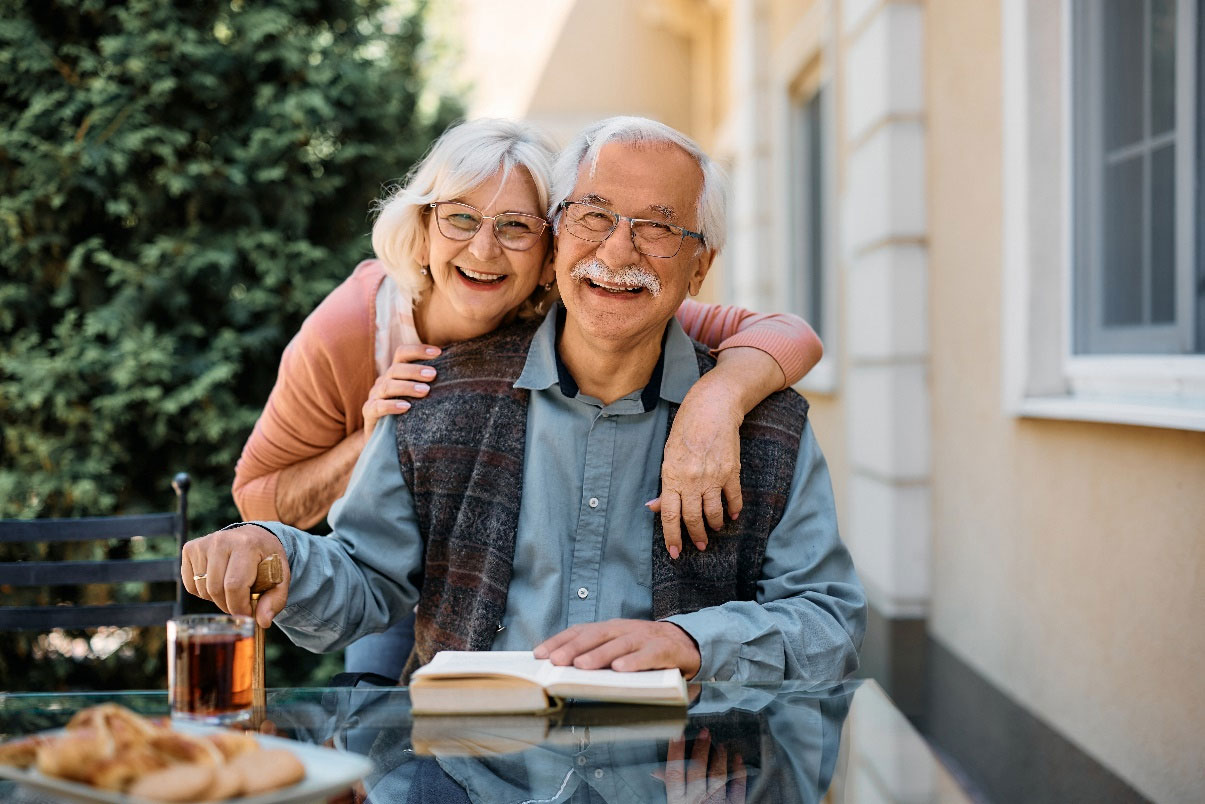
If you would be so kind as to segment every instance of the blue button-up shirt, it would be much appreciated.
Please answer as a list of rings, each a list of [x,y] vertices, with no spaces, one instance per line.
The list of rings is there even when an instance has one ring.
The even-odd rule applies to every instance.
[[[654,516],[643,504],[657,495],[670,404],[680,404],[699,374],[692,343],[674,319],[668,325],[660,366],[649,387],[607,404],[579,391],[557,356],[556,313],[550,313],[535,335],[517,387],[530,390],[521,503],[512,575],[504,618],[491,648],[498,650],[528,650],[570,625],[617,618],[652,619],[651,558]],[[846,548],[840,543],[828,470],[809,426],[803,432],[785,515],[770,534],[755,601],[737,601],[667,618],[687,631],[699,645],[702,663],[697,677],[753,681],[783,679],[836,680],[854,670],[865,625],[865,598]],[[275,621],[293,641],[316,651],[338,648],[368,633],[382,630],[416,605],[421,584],[423,548],[412,499],[400,472],[392,416],[379,422],[353,472],[346,495],[331,507],[332,536],[316,537],[279,523],[261,523],[281,539],[292,573],[289,603]]]

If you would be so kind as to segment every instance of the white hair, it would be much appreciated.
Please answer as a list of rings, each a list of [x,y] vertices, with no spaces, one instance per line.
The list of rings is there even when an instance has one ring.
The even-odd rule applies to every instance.
[[[586,127],[559,155],[553,169],[549,217],[554,219],[562,202],[568,199],[576,184],[582,165],[589,163],[589,175],[594,176],[601,150],[606,144],[615,142],[646,146],[670,144],[680,147],[696,161],[703,175],[703,183],[697,204],[697,216],[700,232],[706,239],[707,246],[719,253],[726,243],[726,213],[727,179],[723,170],[690,138],[663,123],[647,118],[631,116],[618,116],[601,120]]]
[[[374,206],[378,214],[372,230],[372,246],[388,274],[417,301],[431,285],[430,277],[421,274],[420,256],[427,239],[426,214],[430,203],[458,197],[470,192],[501,171],[503,182],[516,167],[526,170],[536,187],[538,208],[544,208],[548,202],[554,148],[550,140],[534,126],[520,121],[485,118],[462,123],[448,129],[411,170],[402,184],[388,187],[386,198]]]

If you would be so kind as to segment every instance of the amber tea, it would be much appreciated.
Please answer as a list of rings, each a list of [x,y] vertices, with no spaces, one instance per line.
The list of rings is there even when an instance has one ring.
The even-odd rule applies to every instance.
[[[191,615],[168,621],[169,679],[169,696],[173,718],[222,723],[241,719],[249,714],[252,703],[252,688],[254,653],[254,624],[250,617],[226,615]]]

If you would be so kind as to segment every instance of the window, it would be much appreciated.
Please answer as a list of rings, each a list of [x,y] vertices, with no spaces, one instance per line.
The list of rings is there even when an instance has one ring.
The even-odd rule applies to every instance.
[[[1201,215],[1195,211],[1202,167],[1194,128],[1201,110],[1196,94],[1199,43],[1192,7],[1198,0],[1075,0],[1072,5],[1071,120],[1073,311],[1072,353],[1077,354],[1187,354],[1204,352],[1205,333],[1198,323],[1205,286],[1199,280],[1198,241]]]
[[[1205,431],[1205,271],[1202,267],[1203,212],[1202,77],[1202,0],[1010,0],[1001,4],[1003,31],[1003,398],[1006,409],[1018,416],[1108,422]]]
[[[788,309],[806,319],[824,342],[824,359],[801,381],[801,388],[812,392],[833,393],[837,390],[837,347],[836,280],[834,263],[835,225],[833,138],[833,104],[829,71],[820,57],[814,57],[783,86],[780,149],[786,169],[782,175],[783,195],[779,196],[781,209],[775,214],[782,249],[779,253],[784,274],[782,288]]]
[[[793,147],[792,212],[788,219],[793,222],[791,288],[793,309],[807,320],[824,340],[830,327],[825,310],[827,248],[828,244],[827,219],[828,179],[826,172],[829,145],[827,139],[827,90],[822,85],[803,102],[794,104],[792,111]]]

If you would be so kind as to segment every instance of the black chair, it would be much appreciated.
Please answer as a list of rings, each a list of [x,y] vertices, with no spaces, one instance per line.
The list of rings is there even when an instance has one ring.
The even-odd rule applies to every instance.
[[[0,520],[0,544],[82,542],[109,540],[128,541],[135,538],[174,538],[175,548],[172,558],[134,560],[122,559],[0,562],[0,587],[44,587],[99,584],[175,582],[174,601],[102,605],[0,606],[0,631],[45,631],[56,628],[79,629],[103,626],[157,626],[182,613],[182,585],[179,572],[181,549],[187,537],[187,496],[191,480],[186,473],[178,473],[172,482],[177,498],[177,510],[173,513],[102,517],[19,520]]]

